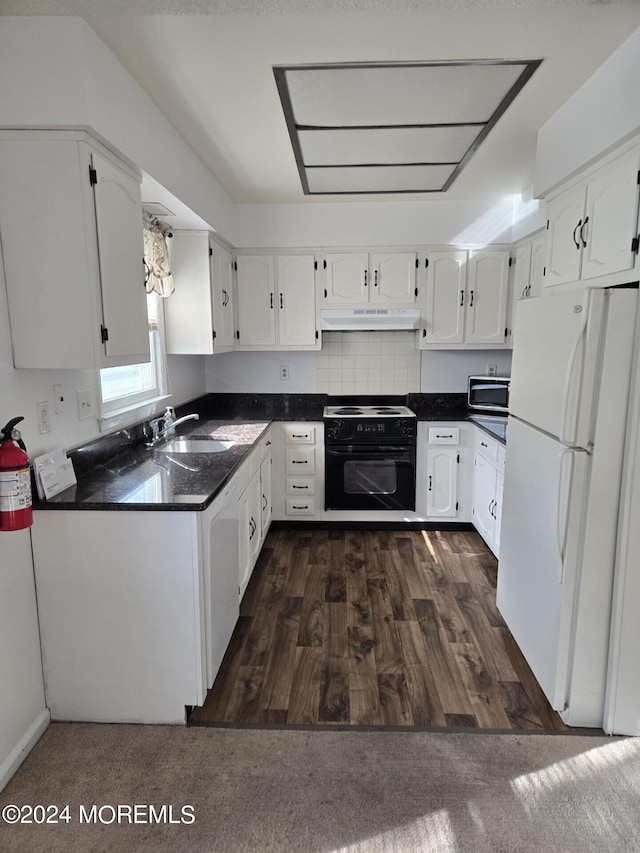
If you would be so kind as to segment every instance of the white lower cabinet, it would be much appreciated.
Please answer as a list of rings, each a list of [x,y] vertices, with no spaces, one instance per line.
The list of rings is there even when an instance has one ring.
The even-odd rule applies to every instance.
[[[418,422],[416,513],[429,521],[447,521],[468,522],[470,518],[470,462],[473,451],[473,427],[463,422]]]
[[[272,429],[277,430],[277,439],[275,443],[274,515],[279,520],[286,520],[298,517],[317,520],[322,517],[324,502],[324,428],[322,423],[295,422],[288,423],[273,424]]]
[[[478,428],[475,443],[473,495],[473,523],[477,530],[496,556],[499,556],[500,533],[504,476],[505,447]]]
[[[238,547],[239,555],[238,585],[239,600],[243,597],[250,579],[271,521],[272,512],[271,480],[272,452],[272,427],[261,439],[241,468],[237,476],[238,484]]]
[[[202,547],[211,540],[211,526],[205,534],[202,529],[216,522],[205,512],[125,511],[36,511],[32,535],[47,704],[53,720],[154,723],[185,723],[185,706],[203,704],[208,685],[206,609],[208,605],[204,590],[224,587],[225,605],[233,608],[225,618],[225,634],[231,631],[237,615],[221,577],[225,570],[217,547]],[[215,632],[209,634],[226,647],[226,641]],[[237,581],[234,586],[237,607]]]

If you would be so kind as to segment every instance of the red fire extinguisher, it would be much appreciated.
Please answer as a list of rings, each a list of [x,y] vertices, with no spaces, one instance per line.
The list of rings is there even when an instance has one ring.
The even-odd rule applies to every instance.
[[[20,530],[32,525],[32,509],[30,463],[26,448],[19,431],[14,426],[25,418],[17,417],[8,422],[0,434],[0,531]]]

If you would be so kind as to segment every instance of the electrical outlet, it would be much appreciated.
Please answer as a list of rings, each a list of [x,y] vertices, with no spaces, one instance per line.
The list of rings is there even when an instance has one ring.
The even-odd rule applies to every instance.
[[[94,416],[94,407],[90,390],[77,390],[77,398],[78,418],[81,420],[90,418]]]
[[[283,380],[288,380],[289,376],[289,369],[288,365],[281,365],[280,368],[280,379]]]
[[[486,369],[486,375],[489,376],[497,376],[497,365],[495,364],[487,364]]]
[[[56,415],[60,415],[64,413],[64,399],[63,384],[54,384],[53,387],[54,411]]]
[[[48,401],[43,401],[36,404],[38,419],[38,430],[40,434],[45,434],[50,432],[49,407]]]

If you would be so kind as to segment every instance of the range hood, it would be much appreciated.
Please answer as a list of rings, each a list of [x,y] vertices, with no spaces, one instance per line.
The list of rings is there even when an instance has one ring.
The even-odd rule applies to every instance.
[[[420,322],[420,310],[416,308],[403,309],[393,308],[356,308],[352,309],[320,309],[321,329],[327,331],[378,330],[411,330],[419,328]]]

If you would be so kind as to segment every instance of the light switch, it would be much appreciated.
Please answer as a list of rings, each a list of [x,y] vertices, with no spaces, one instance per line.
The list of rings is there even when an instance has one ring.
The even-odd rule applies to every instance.
[[[94,408],[90,390],[77,390],[77,396],[78,418],[81,420],[90,418],[94,416]]]

